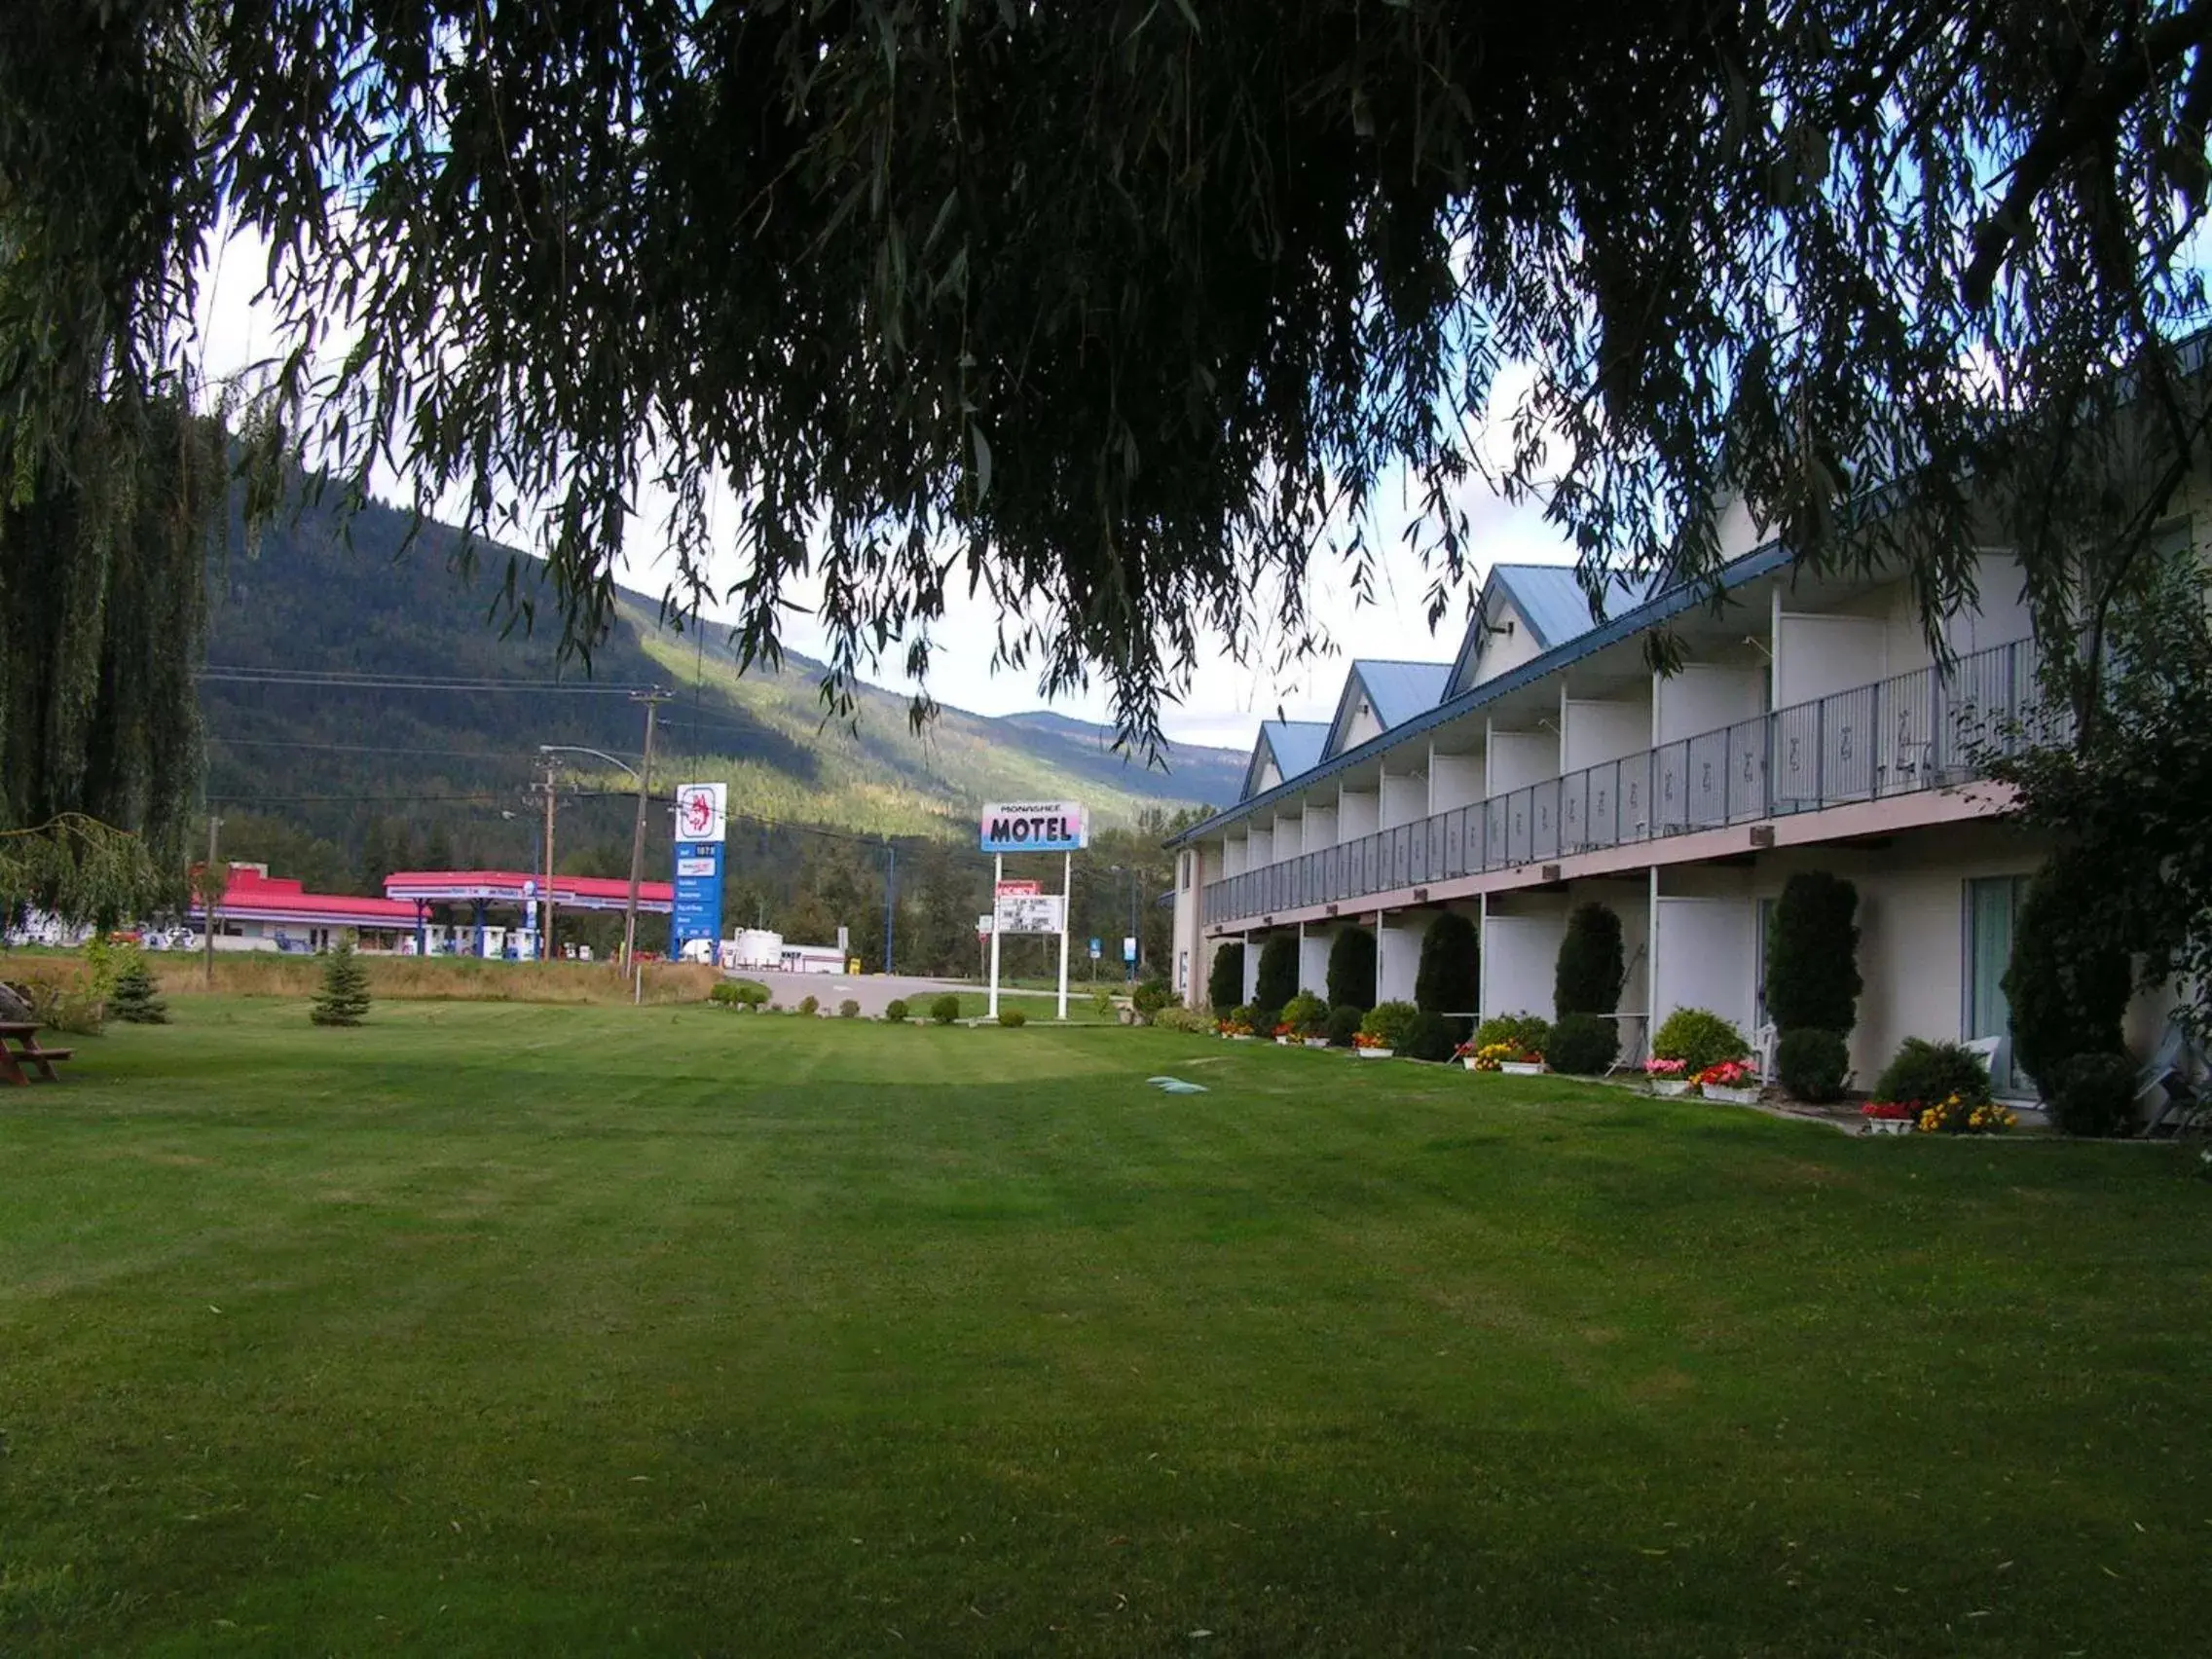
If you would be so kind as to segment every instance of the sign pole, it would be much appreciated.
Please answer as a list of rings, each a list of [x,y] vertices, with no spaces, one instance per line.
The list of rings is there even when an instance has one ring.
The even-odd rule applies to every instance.
[[[1058,1020],[1064,1024],[1068,1016],[1068,992],[1069,930],[1072,924],[1072,852],[1064,854],[1062,923],[1060,931],[1058,971]]]
[[[999,1012],[999,989],[1001,955],[1001,941],[997,910],[997,894],[999,886],[1003,881],[1004,859],[1001,855],[994,855],[994,876],[992,925],[989,943],[990,959],[989,969],[988,1016],[995,1020]]]

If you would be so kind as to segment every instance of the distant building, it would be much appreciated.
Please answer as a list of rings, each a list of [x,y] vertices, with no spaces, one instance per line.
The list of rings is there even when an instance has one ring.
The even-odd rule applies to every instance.
[[[340,936],[350,934],[361,949],[394,951],[411,945],[417,923],[417,906],[385,899],[308,893],[299,880],[272,876],[265,863],[231,863],[224,893],[216,903],[215,949],[316,952],[330,948]],[[204,904],[195,896],[189,914],[196,930],[206,930]]]

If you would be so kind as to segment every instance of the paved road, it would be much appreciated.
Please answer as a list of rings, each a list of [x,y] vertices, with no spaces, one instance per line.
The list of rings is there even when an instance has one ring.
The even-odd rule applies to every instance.
[[[752,979],[769,986],[773,999],[791,1008],[810,993],[831,1012],[847,997],[858,1002],[864,1014],[877,1017],[892,999],[904,999],[917,1016],[925,1012],[926,1001],[945,991],[978,991],[980,987],[957,981],[906,976],[852,976],[787,973],[774,971],[734,970],[730,977]],[[1088,995],[1071,984],[1071,1014]]]

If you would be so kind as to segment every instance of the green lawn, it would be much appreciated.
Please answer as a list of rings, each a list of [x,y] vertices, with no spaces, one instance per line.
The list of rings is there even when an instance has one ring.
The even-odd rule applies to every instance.
[[[906,1029],[660,1010],[381,1004],[364,1031],[313,1031],[296,1004],[177,1000],[180,1025],[85,1042],[72,1083],[0,1094],[0,1653],[332,1653],[2111,1654],[2204,1652],[2212,1527],[2212,1192],[2172,1149],[1856,1140],[1741,1111],[1146,1031]],[[1166,1097],[1142,1084],[1161,1070],[1206,1082],[1209,1094]]]

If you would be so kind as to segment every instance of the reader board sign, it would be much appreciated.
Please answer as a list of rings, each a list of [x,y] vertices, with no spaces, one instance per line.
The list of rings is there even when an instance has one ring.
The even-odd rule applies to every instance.
[[[674,852],[674,901],[671,917],[670,957],[680,957],[686,942],[703,940],[715,945],[720,937],[723,898],[725,846],[721,840],[678,840]]]
[[[1002,935],[1053,935],[1061,933],[1064,910],[1064,895],[1002,895],[996,902],[996,931]]]
[[[726,837],[726,785],[722,783],[696,783],[678,786],[676,793],[676,836],[679,842],[723,842]]]
[[[1082,803],[1063,801],[1044,802],[1001,802],[984,805],[980,817],[980,851],[991,854],[1070,852],[1088,847],[1088,820]]]

